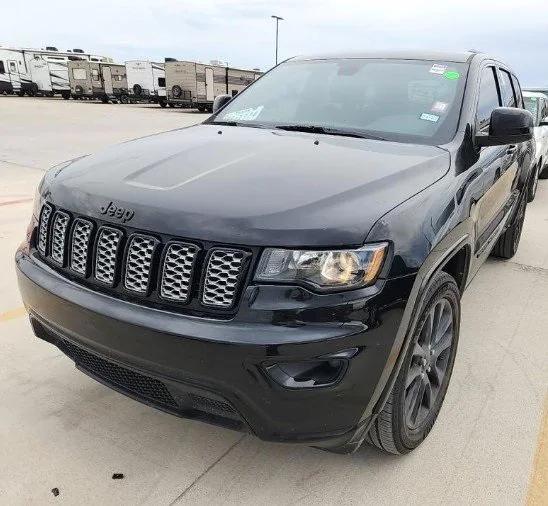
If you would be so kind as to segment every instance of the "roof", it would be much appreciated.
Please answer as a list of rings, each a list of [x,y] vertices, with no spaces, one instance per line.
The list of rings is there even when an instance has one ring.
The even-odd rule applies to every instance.
[[[421,60],[442,61],[460,63],[465,63],[473,56],[478,53],[474,51],[452,52],[422,51],[412,51],[405,50],[401,51],[381,51],[359,52],[346,52],[326,54],[296,56],[291,60],[339,59],[352,58],[375,59],[398,59]]]

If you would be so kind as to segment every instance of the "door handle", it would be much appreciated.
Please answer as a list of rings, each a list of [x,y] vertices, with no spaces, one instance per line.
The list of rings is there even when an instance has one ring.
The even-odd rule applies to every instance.
[[[517,145],[511,145],[507,148],[506,153],[506,154],[510,155],[515,153],[517,149]]]

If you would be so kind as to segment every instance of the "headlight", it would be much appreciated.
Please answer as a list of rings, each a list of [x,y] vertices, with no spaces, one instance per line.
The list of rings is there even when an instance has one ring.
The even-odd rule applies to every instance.
[[[269,248],[264,251],[255,274],[255,280],[284,283],[304,283],[321,290],[357,288],[373,284],[379,275],[388,250],[388,243],[369,244],[359,249],[324,251],[273,249]]]

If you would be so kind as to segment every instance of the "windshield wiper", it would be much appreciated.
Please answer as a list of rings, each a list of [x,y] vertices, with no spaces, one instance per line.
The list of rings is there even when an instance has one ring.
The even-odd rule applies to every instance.
[[[238,122],[236,121],[207,121],[204,123],[208,124],[222,126],[235,126],[239,127],[260,128],[271,128],[266,125],[259,123]]]
[[[296,131],[310,133],[351,137],[386,141],[387,139],[360,131],[348,129],[341,129],[326,127],[315,125],[308,125],[290,124],[288,125],[277,125],[273,128],[289,131]]]

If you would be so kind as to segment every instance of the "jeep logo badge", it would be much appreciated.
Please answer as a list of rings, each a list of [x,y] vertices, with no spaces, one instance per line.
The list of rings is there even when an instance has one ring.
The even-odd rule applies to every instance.
[[[120,219],[124,223],[132,219],[134,215],[134,211],[130,209],[126,209],[118,206],[112,202],[111,202],[106,205],[100,207],[100,213],[114,218]]]

